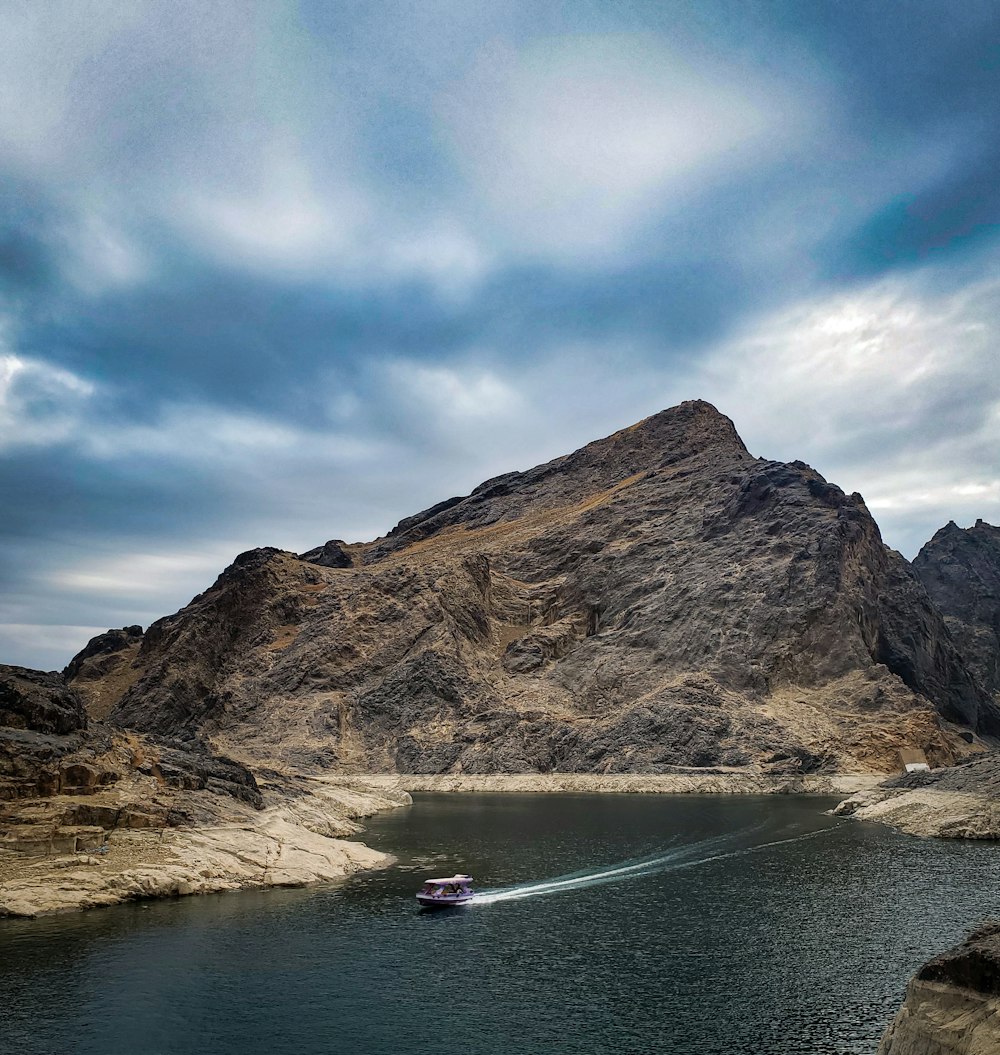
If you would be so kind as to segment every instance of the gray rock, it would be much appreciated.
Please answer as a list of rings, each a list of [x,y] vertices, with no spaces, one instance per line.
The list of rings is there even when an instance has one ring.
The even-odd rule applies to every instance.
[[[87,715],[81,696],[66,685],[61,675],[54,672],[47,673],[16,666],[0,665],[0,726],[29,730],[41,733],[64,734],[87,728]]]
[[[964,662],[985,690],[994,695],[1000,694],[1000,529],[978,519],[972,528],[961,530],[952,521],[939,531],[919,552],[913,563],[914,570],[937,608],[945,615],[948,627]]]
[[[780,463],[751,457],[728,419],[704,402],[688,402],[527,472],[506,474],[400,523],[387,537],[351,548],[352,567],[327,567],[269,547],[244,554],[185,609],[150,626],[134,661],[136,678],[117,698],[110,721],[161,736],[208,736],[244,758],[304,767],[482,773],[579,769],[601,772],[658,772],[664,766],[754,765],[776,771],[893,770],[898,747],[921,748],[935,764],[951,763],[974,742],[1000,734],[1000,716],[992,699],[968,670],[941,615],[903,557],[886,547],[859,494],[847,495],[802,462]]]

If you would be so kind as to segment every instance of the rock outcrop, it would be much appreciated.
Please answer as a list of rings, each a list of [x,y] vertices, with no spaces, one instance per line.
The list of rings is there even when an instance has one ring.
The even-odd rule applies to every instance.
[[[913,563],[913,567],[934,604],[944,615],[947,626],[963,660],[985,690],[995,696],[1000,695],[1000,529],[978,519],[973,528],[961,529],[952,522],[940,530],[919,552]]]
[[[246,766],[216,753],[197,737],[178,742],[120,730],[87,719],[82,698],[56,674],[0,665],[0,917],[112,904],[135,898],[211,892],[253,886],[296,885],[339,877],[360,868],[386,864],[386,856],[341,838],[360,829],[349,819],[409,801],[404,793],[388,789],[343,788],[269,772],[263,788]]]
[[[134,682],[138,673],[133,663],[142,641],[143,629],[136,625],[108,631],[92,639],[72,660],[63,672],[64,678],[71,680],[75,689],[83,698],[91,715],[99,720],[105,718],[111,707]]]
[[[0,727],[34,731],[38,733],[63,735],[87,729],[87,712],[79,695],[68,687],[60,675],[14,666],[0,665]]]
[[[993,1055],[1000,1050],[1000,923],[988,923],[977,929],[962,944],[926,963],[909,983],[903,1005],[881,1042],[877,1055]]]
[[[676,766],[751,767],[774,774],[894,769],[899,747],[921,748],[936,765],[952,762],[1000,734],[997,706],[964,664],[941,615],[905,560],[885,546],[859,494],[847,495],[806,465],[751,457],[728,419],[702,401],[683,404],[532,470],[507,474],[404,520],[384,538],[350,547],[335,541],[300,556],[266,547],[242,555],[184,609],[151,625],[123,666],[86,681],[115,725],[159,736],[203,737],[236,759],[298,768],[425,773],[665,772]]]
[[[833,812],[839,815],[884,823],[912,835],[972,839],[1000,839],[1000,755],[992,754],[960,765],[927,772],[916,772],[888,780],[875,789],[864,790],[839,804]]]

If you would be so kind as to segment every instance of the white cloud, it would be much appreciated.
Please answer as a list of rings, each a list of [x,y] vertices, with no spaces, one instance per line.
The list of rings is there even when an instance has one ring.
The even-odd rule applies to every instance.
[[[354,252],[370,206],[361,191],[342,180],[324,192],[317,189],[318,180],[293,143],[274,143],[267,152],[269,156],[244,173],[243,186],[223,186],[196,192],[187,191],[175,202],[174,215],[196,240],[234,262],[259,266],[310,269]]]
[[[380,265],[391,278],[424,277],[445,294],[458,297],[471,292],[493,265],[492,256],[472,237],[458,225],[441,223],[426,230],[417,232],[410,237],[391,240],[379,255]]]
[[[120,553],[113,556],[75,562],[71,568],[56,568],[48,573],[47,580],[49,586],[63,591],[94,594],[102,598],[141,599],[168,594],[189,597],[206,588],[218,573],[231,562],[238,550],[234,544],[216,542],[211,545],[172,551],[162,550],[158,552],[138,551]]]
[[[148,279],[152,273],[152,264],[146,252],[118,225],[100,212],[84,210],[76,222],[65,231],[66,258],[63,264],[64,272],[72,283],[83,292],[93,296],[101,295],[114,288],[131,286]]]
[[[752,160],[757,149],[778,150],[801,131],[804,110],[774,86],[733,73],[702,58],[693,64],[644,35],[554,39],[516,53],[495,52],[486,56],[463,92],[442,98],[442,116],[460,164],[500,218],[527,247],[568,256],[618,246],[636,221],[676,209],[721,164],[732,172]]]
[[[432,366],[400,360],[389,364],[384,370],[389,383],[395,389],[397,400],[410,404],[422,414],[431,427],[443,421],[471,421],[480,422],[514,417],[523,406],[521,396],[515,388],[492,371],[475,366]]]
[[[30,664],[34,669],[51,670],[61,670],[72,656],[78,652],[91,638],[105,631],[107,627],[54,624],[0,623],[0,657],[17,656],[22,665]]]
[[[87,403],[97,390],[95,384],[69,371],[33,358],[4,353],[0,357],[0,452],[20,447],[46,446],[67,440],[79,429]]]
[[[738,338],[716,349],[691,380],[701,393],[733,417],[750,450],[768,457],[806,460],[845,489],[861,491],[891,543],[911,554],[927,533],[950,519],[972,521],[978,516],[1000,523],[1000,278],[992,277],[952,292],[927,290],[923,275],[882,279],[867,287],[814,300],[759,320]]]

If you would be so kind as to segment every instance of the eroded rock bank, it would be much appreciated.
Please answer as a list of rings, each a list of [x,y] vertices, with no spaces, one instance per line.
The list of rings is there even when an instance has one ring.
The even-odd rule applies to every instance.
[[[405,774],[390,776],[371,773],[362,778],[364,786],[420,792],[536,793],[710,794],[758,795],[763,794],[799,794],[830,795],[852,793],[873,787],[881,777],[871,774],[846,774],[783,776],[748,770],[719,771],[705,772],[690,771],[665,774],[604,774],[582,773],[512,774]]]
[[[361,830],[354,819],[410,802],[408,794],[394,789],[367,790],[318,784],[295,797],[273,795],[278,801],[258,812],[238,811],[216,824],[146,829],[123,827],[95,836],[99,846],[95,852],[59,852],[43,855],[0,851],[0,915],[31,917],[50,912],[108,906],[132,900],[212,893],[266,887],[301,886],[338,879],[361,870],[387,867],[393,858],[345,837]]]
[[[81,698],[56,674],[0,665],[0,915],[34,916],[46,912],[102,906],[135,899],[222,891],[250,887],[300,885],[339,878],[360,869],[385,866],[391,859],[347,838],[360,830],[354,819],[410,801],[399,789],[338,786],[335,782],[273,770],[260,770],[257,776],[238,761],[220,755],[198,737],[181,742],[118,730],[88,719]]]
[[[904,1003],[880,1043],[877,1055],[995,1055],[1000,1049],[1000,923],[992,922],[978,928],[960,945],[936,957],[920,968],[908,985]]]
[[[835,814],[886,824],[912,835],[931,837],[1000,840],[1000,754],[992,754],[957,766],[897,777],[853,795],[835,808]]]

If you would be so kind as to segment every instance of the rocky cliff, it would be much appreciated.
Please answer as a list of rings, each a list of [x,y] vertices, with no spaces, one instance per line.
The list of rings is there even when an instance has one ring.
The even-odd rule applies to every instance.
[[[944,614],[946,623],[964,661],[982,686],[994,696],[1000,695],[1000,529],[978,519],[972,528],[960,529],[952,521],[938,532],[921,550],[913,562],[914,569],[935,605]]]
[[[962,944],[930,961],[919,970],[908,986],[903,1006],[881,1042],[877,1055],[993,1055],[1000,1050],[1000,923],[991,923],[978,928]]]
[[[112,904],[128,899],[214,891],[249,886],[295,885],[385,863],[385,856],[337,837],[359,830],[349,818],[408,801],[405,795],[389,790],[344,789],[267,773],[262,787],[247,767],[213,752],[197,738],[181,742],[120,731],[87,718],[82,698],[56,674],[0,665],[0,917]]]
[[[701,401],[686,403],[532,470],[510,473],[404,520],[384,538],[357,546],[334,541],[300,556],[269,548],[244,553],[183,610],[135,633],[93,643],[68,668],[69,679],[118,726],[177,737],[204,737],[235,758],[300,767],[432,773],[558,772],[668,772],[674,767],[747,767],[789,773],[847,769],[892,770],[898,747],[920,747],[937,763],[947,763],[1000,732],[997,707],[964,662],[940,613],[904,558],[885,547],[860,495],[847,495],[806,465],[751,457],[728,418]]]

